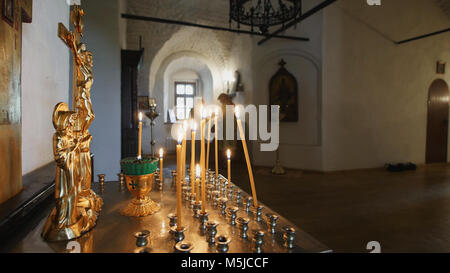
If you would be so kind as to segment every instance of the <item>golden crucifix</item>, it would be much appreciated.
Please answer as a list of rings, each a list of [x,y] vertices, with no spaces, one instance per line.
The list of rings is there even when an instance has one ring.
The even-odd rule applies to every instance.
[[[71,50],[73,54],[73,108],[71,112],[66,103],[62,102],[55,107],[53,115],[53,123],[56,130],[53,140],[54,157],[57,164],[57,174],[55,180],[55,191],[56,207],[50,215],[44,227],[42,235],[47,241],[62,241],[77,238],[94,227],[103,202],[91,189],[91,181],[92,175],[90,145],[92,138],[88,129],[95,118],[90,97],[90,92],[93,82],[93,76],[92,72],[93,62],[92,54],[80,40],[83,35],[83,21],[84,11],[78,6],[74,6],[71,12],[70,19],[75,31],[71,32],[60,22],[58,26],[58,35]]]

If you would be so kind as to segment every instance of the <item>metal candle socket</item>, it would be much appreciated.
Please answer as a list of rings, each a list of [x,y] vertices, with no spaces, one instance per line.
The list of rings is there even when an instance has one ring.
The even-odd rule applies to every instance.
[[[175,246],[176,252],[181,253],[190,253],[194,247],[194,246],[191,242],[187,242],[181,241],[177,243],[176,244]]]
[[[214,207],[217,207],[218,205],[218,201],[220,192],[216,190],[214,191],[212,191],[213,203]]]
[[[270,224],[270,228],[269,230],[272,235],[273,233],[274,235],[275,231],[277,225],[277,221],[279,218],[280,217],[274,214],[269,214],[270,213],[266,214],[266,215],[268,219]]]
[[[215,237],[217,233],[217,230],[218,222],[214,221],[208,221],[206,224],[207,238],[207,242],[210,244],[215,244]]]
[[[214,186],[212,184],[208,184],[206,187],[207,191],[207,199],[210,200],[214,197],[213,196],[212,194]]]
[[[248,229],[248,225],[250,221],[250,219],[245,217],[239,217],[238,219],[237,217],[237,222],[239,225],[240,230],[240,234],[241,238],[246,239],[248,238],[248,234],[247,233]]]
[[[239,190],[237,190],[235,194],[235,200],[236,204],[240,204],[241,202],[241,198],[242,192]]]
[[[231,241],[231,238],[227,236],[223,235],[219,235],[216,237],[217,251],[220,253],[224,253],[228,252],[229,248],[229,245]]]
[[[265,206],[259,205],[258,206],[256,209],[256,221],[258,221],[258,222],[262,220],[262,211],[264,207]]]
[[[254,252],[258,253],[262,253],[262,247],[264,243],[263,238],[264,240],[265,232],[261,230],[256,230],[258,231],[255,231],[253,240],[254,244]]]
[[[294,247],[295,238],[295,234],[296,232],[294,228],[290,227],[285,227],[284,229],[284,233],[283,238],[285,242],[285,247],[289,249],[293,249]]]
[[[172,227],[176,226],[177,224],[177,215],[173,213],[171,213],[168,215],[169,221],[169,226]]]
[[[245,205],[245,209],[247,213],[249,212],[250,208],[253,203],[253,199],[252,197],[248,197]]]
[[[206,224],[208,221],[208,217],[209,215],[207,211],[203,212],[205,213],[201,212],[200,215],[200,219],[201,223],[200,228],[201,231],[205,231],[206,229]]]
[[[174,239],[176,243],[180,242],[184,240],[185,236],[184,234],[187,229],[186,227],[182,227],[178,229],[178,227],[177,226],[173,226],[171,229],[172,232],[174,236]]]
[[[231,201],[233,197],[233,194],[234,186],[232,185],[231,184],[228,188],[228,197]]]
[[[183,187],[185,191],[184,193],[185,201],[190,201],[191,196],[191,192],[192,188],[189,186],[185,186]]]
[[[136,246],[141,247],[147,246],[148,242],[147,238],[150,236],[150,231],[146,230],[142,230],[144,231],[136,232],[134,235],[136,239]]]
[[[221,209],[222,216],[223,214],[225,217],[226,213],[226,208],[228,199],[224,197],[220,198],[219,197],[219,202]]]
[[[105,183],[105,179],[106,175],[104,174],[100,174],[98,175],[100,186],[103,187],[104,187]]]
[[[194,215],[192,215],[196,218],[199,218],[200,217],[201,205],[201,201],[198,202],[200,203],[194,203],[193,207]]]
[[[233,226],[237,225],[236,224],[236,220],[238,209],[239,211],[238,207],[234,206],[230,207],[228,207],[227,210],[228,214],[230,218],[230,224]]]

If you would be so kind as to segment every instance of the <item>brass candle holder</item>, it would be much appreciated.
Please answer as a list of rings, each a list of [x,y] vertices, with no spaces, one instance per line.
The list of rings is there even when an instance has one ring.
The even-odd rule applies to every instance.
[[[152,190],[155,179],[156,166],[158,161],[151,157],[137,158],[128,158],[122,159],[120,163],[124,173],[127,188],[135,197],[125,208],[121,210],[121,213],[126,216],[139,217],[150,215],[160,210],[160,205],[149,198],[148,193]]]
[[[121,212],[124,216],[140,217],[147,216],[155,213],[160,210],[160,205],[152,200],[147,195],[152,189],[154,181],[154,173],[150,174],[144,175],[125,175],[126,183],[128,189],[135,197]]]

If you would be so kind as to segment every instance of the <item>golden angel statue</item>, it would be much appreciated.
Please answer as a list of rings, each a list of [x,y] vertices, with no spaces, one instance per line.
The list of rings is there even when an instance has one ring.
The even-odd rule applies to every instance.
[[[84,11],[75,5],[71,14],[71,21],[74,27],[74,33],[70,32],[60,23],[58,30],[58,35],[72,51],[74,58],[73,112],[66,103],[60,103],[55,107],[53,115],[53,122],[56,132],[53,138],[54,157],[57,164],[55,183],[55,192],[56,206],[50,215],[44,227],[42,235],[47,241],[55,241],[70,240],[79,237],[93,228],[96,224],[97,218],[103,203],[102,199],[91,190],[91,181],[92,175],[90,145],[92,138],[88,129],[95,118],[90,97],[90,92],[93,82],[93,75],[92,71],[93,63],[92,53],[87,50],[85,44],[78,42],[83,33],[83,19]]]

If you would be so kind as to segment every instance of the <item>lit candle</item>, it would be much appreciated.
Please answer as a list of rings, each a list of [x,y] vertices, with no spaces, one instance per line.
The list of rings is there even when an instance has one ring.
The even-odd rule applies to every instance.
[[[228,173],[228,183],[230,186],[231,180],[231,153],[230,149],[227,149],[227,165],[228,169],[227,167]]]
[[[185,184],[185,180],[186,162],[186,140],[187,136],[188,124],[186,120],[184,120],[183,125],[183,131],[182,150],[182,163],[181,161],[182,167],[182,174],[181,178],[182,180],[182,184]]]
[[[142,134],[142,120],[143,116],[142,112],[139,112],[138,119],[139,117],[139,129],[138,146],[138,154],[137,158],[140,159],[142,158],[141,153]]]
[[[183,137],[182,131],[180,131],[178,138],[178,143],[176,147],[177,163],[177,181],[176,185],[177,203],[177,208],[176,206],[177,212],[177,230],[181,230],[182,226],[181,217],[182,217],[181,212],[182,197],[181,186],[181,149],[182,149],[181,145]]]
[[[215,112],[215,177],[217,180],[218,176],[218,117],[219,111],[218,107],[216,107]]]
[[[164,153],[162,148],[161,147],[159,151],[160,161],[160,181],[163,182],[163,153]]]
[[[191,192],[193,195],[195,192],[195,184],[194,186],[195,180],[195,172],[194,168],[195,162],[195,144],[196,130],[196,126],[197,126],[194,120],[191,120],[191,160],[190,169],[191,175],[190,173],[191,189],[192,187]]]
[[[196,204],[199,204],[200,198],[200,191],[199,187],[200,181],[201,169],[199,164],[197,164],[196,167],[196,177],[195,181],[196,191]]]
[[[206,162],[206,171],[210,170],[209,169],[209,163],[210,145],[210,141],[211,123],[211,111],[209,111],[208,114],[208,123],[207,128],[208,132],[207,139],[207,145]]]
[[[204,201],[206,200],[205,195],[205,182],[206,178],[205,176],[206,172],[205,167],[205,135],[204,137],[205,126],[206,120],[205,122],[206,112],[205,110],[202,106],[202,110],[201,131],[201,151],[200,155],[201,173],[202,192],[201,196],[202,204],[201,203],[202,213],[206,212],[205,206],[206,202]]]
[[[249,177],[251,185],[252,193],[255,207],[258,207],[258,203],[257,199],[256,192],[253,175],[251,163],[249,157],[247,146],[245,138],[245,134],[244,134],[240,117],[238,107],[235,107],[235,112],[240,135],[243,147],[247,165]]]

